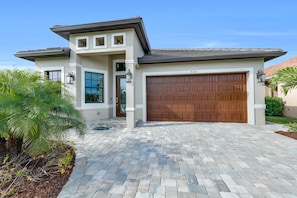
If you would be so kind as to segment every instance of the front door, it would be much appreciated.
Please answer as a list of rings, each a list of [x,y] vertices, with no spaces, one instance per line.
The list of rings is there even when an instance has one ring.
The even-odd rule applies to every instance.
[[[126,115],[126,78],[123,74],[123,76],[116,76],[116,116],[119,117],[125,117]]]

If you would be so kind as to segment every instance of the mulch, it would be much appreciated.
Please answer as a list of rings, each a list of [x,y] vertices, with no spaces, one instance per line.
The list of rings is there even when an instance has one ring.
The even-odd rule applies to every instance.
[[[290,138],[296,139],[297,141],[297,132],[288,132],[282,131],[279,131],[275,132],[275,133],[286,136]]]

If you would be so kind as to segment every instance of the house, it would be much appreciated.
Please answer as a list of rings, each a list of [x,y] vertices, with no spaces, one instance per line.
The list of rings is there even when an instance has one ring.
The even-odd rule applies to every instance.
[[[116,117],[126,117],[127,127],[133,129],[137,120],[148,121],[186,121],[219,122],[235,122],[259,125],[265,124],[264,84],[257,81],[257,72],[264,70],[264,62],[286,54],[282,49],[261,48],[233,49],[198,49],[152,49],[141,17],[126,19],[85,24],[56,26],[50,28],[53,32],[69,41],[69,47],[21,51],[17,52],[15,56],[35,62],[36,70],[44,73],[49,79],[62,81],[69,80],[68,89],[75,97],[74,104],[82,113],[87,122],[91,122],[100,119]]]
[[[265,84],[265,96],[273,96],[282,98],[285,103],[284,112],[283,111],[284,116],[289,117],[297,118],[297,89],[290,90],[286,96],[282,90],[281,85],[278,85],[277,89],[276,90],[272,90],[269,86],[269,81],[268,81],[272,76],[275,73],[279,70],[288,67],[297,67],[297,56],[294,57],[289,59],[273,66],[265,68],[265,74],[267,78],[267,80]]]

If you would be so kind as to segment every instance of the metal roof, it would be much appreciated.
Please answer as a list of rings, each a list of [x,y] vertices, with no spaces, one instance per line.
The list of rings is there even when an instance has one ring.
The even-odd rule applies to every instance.
[[[195,48],[193,49],[153,49],[151,54],[147,54],[142,57],[138,59],[139,64],[148,64],[161,63],[184,62],[199,61],[220,60],[235,59],[258,58],[264,58],[264,62],[278,57],[283,55],[287,53],[281,49],[275,48]]]
[[[55,57],[69,57],[70,55],[70,48],[65,48],[58,47],[54,48],[50,48],[34,50],[20,51],[15,54],[13,54],[17,57],[32,61],[36,61],[34,60],[38,58]]]
[[[56,25],[51,28],[50,29],[57,34],[66,39],[69,40],[69,35],[72,34],[84,33],[101,31],[114,30],[133,28],[135,31],[140,41],[141,45],[143,49],[146,54],[149,54],[151,50],[147,35],[145,29],[142,18],[140,17],[136,17],[132,18],[118,20],[108,21],[102,22],[92,23],[73,25]]]

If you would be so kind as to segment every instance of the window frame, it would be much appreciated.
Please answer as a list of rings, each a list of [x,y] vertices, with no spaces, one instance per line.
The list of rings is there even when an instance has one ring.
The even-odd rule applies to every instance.
[[[85,49],[89,49],[89,37],[87,36],[78,36],[80,37],[76,37],[76,49],[78,50]],[[81,39],[86,39],[86,46],[84,47],[79,47],[79,40],[83,40]]]
[[[47,77],[47,80],[57,81],[62,82],[62,71],[60,70],[45,70],[44,73],[45,77]],[[60,72],[60,79],[59,80],[57,79],[50,79],[49,77],[49,73],[51,73],[52,72]]]
[[[111,39],[111,46],[114,47],[121,47],[126,46],[126,33],[122,32],[123,33],[116,33],[112,34]],[[122,36],[123,38],[123,44],[115,44],[114,41],[116,40],[114,40],[116,36]]]
[[[45,76],[45,72],[54,71],[61,71],[61,84],[64,84],[65,82],[65,77],[64,66],[56,66],[52,67],[43,67],[39,70],[38,71],[42,72]]]
[[[105,34],[102,34],[98,35],[94,35],[93,38],[93,47],[94,49],[107,48],[107,35]],[[96,39],[98,39],[99,38],[103,38],[104,40],[104,45],[97,46],[96,43]]]
[[[108,84],[108,78],[107,71],[94,69],[86,68],[82,68],[81,73],[81,107],[84,109],[92,109],[103,108],[107,108],[108,106],[108,98],[107,96],[108,92],[107,86],[108,88],[107,82]],[[98,73],[103,74],[103,84],[104,82],[103,91],[103,103],[86,103],[85,100],[85,72]]]
[[[85,103],[88,104],[100,104],[104,103],[104,75],[103,73],[99,73],[95,72],[85,71],[85,88],[84,86],[85,92]],[[98,97],[97,101],[91,101],[93,100],[87,101],[86,94],[88,93],[85,91],[89,89],[91,91],[90,93],[92,94],[95,88],[96,92],[96,96],[98,93]],[[103,78],[102,80],[98,79],[93,79],[93,75],[99,75],[97,76]],[[86,77],[88,72],[89,75],[90,73],[90,79],[87,79]],[[88,85],[87,86],[86,81],[89,80],[90,85]],[[96,84],[94,87],[93,82],[96,82],[97,86]],[[102,83],[103,83],[103,86],[99,84]]]

